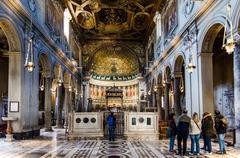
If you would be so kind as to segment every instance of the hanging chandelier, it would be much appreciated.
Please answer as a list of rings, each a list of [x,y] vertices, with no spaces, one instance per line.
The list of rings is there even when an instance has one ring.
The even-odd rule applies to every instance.
[[[190,73],[194,72],[193,71],[196,67],[193,62],[193,58],[191,53],[189,59],[189,64],[187,66],[188,72]]]
[[[33,59],[34,61],[33,50],[33,41],[31,36],[30,35],[28,42],[28,46],[27,53],[24,66],[27,68],[28,72],[32,72],[34,67],[34,63]]]
[[[185,92],[184,91],[184,85],[183,76],[180,77],[180,81],[179,88],[181,93]]]
[[[188,39],[189,49],[189,62],[187,66],[187,69],[189,73],[192,73],[193,71],[196,67],[194,64],[193,59],[193,55],[191,50],[192,44],[192,42],[190,38],[190,35],[188,35]]]
[[[31,17],[31,21],[30,30],[30,34],[28,40],[28,44],[26,57],[24,66],[26,67],[28,72],[32,72],[34,67],[34,59],[33,44],[33,40],[32,25],[32,15]]]
[[[232,54],[234,52],[235,46],[235,42],[233,36],[233,29],[232,22],[230,18],[231,14],[231,5],[229,0],[226,10],[227,10],[227,14],[224,28],[223,43],[222,48],[224,48],[228,54]],[[227,32],[227,20],[229,17],[230,31],[230,37],[226,37],[227,35],[226,36]]]
[[[45,77],[41,76],[40,85],[39,89],[40,87],[40,91],[44,91],[44,78]]]

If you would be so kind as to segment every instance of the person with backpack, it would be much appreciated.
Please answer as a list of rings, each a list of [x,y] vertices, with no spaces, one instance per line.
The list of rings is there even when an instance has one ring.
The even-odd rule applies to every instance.
[[[217,135],[219,146],[219,151],[216,153],[221,154],[226,154],[225,146],[225,142],[224,140],[225,134],[227,130],[227,121],[224,121],[227,119],[219,112],[221,111],[215,110],[215,127]]]
[[[192,117],[190,125],[190,129],[189,133],[191,140],[191,153],[190,151],[189,155],[194,155],[194,146],[196,143],[196,155],[199,156],[200,154],[200,146],[199,142],[201,130],[201,122],[199,118],[198,113],[195,112]]]
[[[174,146],[175,137],[177,133],[177,129],[175,121],[175,114],[173,113],[172,112],[169,116],[168,126],[168,130],[169,144],[169,152],[173,152]]]
[[[109,135],[109,141],[115,141],[115,134],[114,134],[116,126],[116,117],[115,117],[113,112],[111,112],[111,113],[107,118],[108,127]]]
[[[214,134],[213,124],[213,120],[211,114],[212,113],[206,112],[203,115],[202,124],[202,128],[201,126],[202,131],[202,135],[204,142],[204,153],[207,155],[212,155],[212,150],[211,139]]]
[[[179,118],[177,122],[177,136],[178,150],[178,154],[180,155],[184,155],[182,156],[186,155],[187,144],[187,140],[189,133],[190,120],[191,120],[189,116],[187,116],[187,112],[188,112],[185,108],[182,112],[182,114]],[[183,145],[182,147],[182,143],[183,141]]]

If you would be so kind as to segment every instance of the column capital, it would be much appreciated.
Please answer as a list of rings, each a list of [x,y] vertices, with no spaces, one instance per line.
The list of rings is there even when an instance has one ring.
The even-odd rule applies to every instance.
[[[9,51],[8,54],[11,55],[21,55],[21,52],[19,51]]]
[[[42,72],[42,76],[45,78],[52,78],[52,76],[50,72]]]
[[[199,56],[204,57],[212,57],[213,55],[213,53],[211,52],[203,52],[199,53]]]
[[[182,74],[184,73],[180,72],[175,72],[172,74],[172,78],[178,78],[182,77]]]

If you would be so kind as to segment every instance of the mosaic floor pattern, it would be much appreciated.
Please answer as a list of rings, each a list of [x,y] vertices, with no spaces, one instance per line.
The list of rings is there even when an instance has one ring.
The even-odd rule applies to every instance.
[[[0,139],[0,158],[165,158],[181,158],[175,153],[168,153],[168,140],[164,140],[152,142],[148,142],[136,140],[129,141],[118,139],[114,142],[110,142],[107,140],[82,140],[66,141],[63,130],[56,130],[53,132],[41,132],[41,137],[31,140],[25,140],[10,142],[5,142],[3,138]],[[240,148],[227,147],[227,155],[220,155],[216,154],[218,148],[218,144],[213,143],[213,155],[206,156],[202,153],[198,158],[238,158],[240,154]],[[190,141],[188,141],[188,147],[190,147]],[[189,158],[198,157],[196,156],[192,156]],[[202,141],[201,144],[202,147]]]

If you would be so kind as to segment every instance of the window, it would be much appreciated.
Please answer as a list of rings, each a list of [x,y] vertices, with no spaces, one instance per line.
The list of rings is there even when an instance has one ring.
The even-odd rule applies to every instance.
[[[69,30],[70,26],[69,28],[70,25],[71,15],[68,9],[65,9],[64,14],[64,20],[63,18],[64,24],[64,35],[69,43],[69,34],[70,30],[69,32],[70,28]]]

